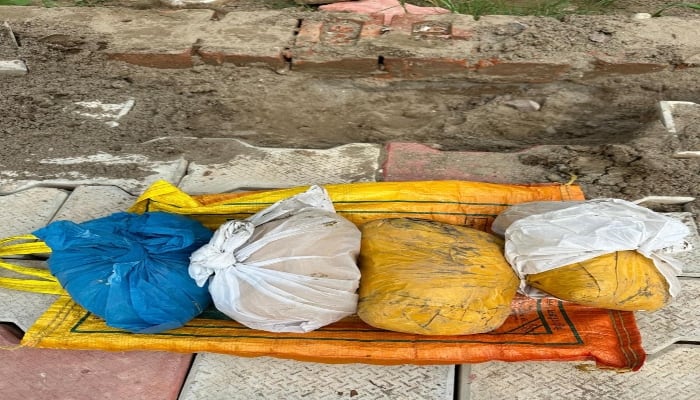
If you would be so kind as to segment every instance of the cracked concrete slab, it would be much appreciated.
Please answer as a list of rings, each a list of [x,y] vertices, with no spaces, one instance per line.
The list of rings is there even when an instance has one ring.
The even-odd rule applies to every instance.
[[[271,148],[253,146],[237,139],[179,139],[181,146],[188,148],[196,147],[213,149],[219,156],[212,155],[205,163],[198,160],[191,161],[186,175],[182,180],[180,188],[189,194],[232,192],[236,190],[260,188],[277,188],[317,184],[324,184],[375,181],[381,149],[381,145],[355,143],[321,150],[315,149]],[[165,141],[172,142],[172,138]],[[223,158],[220,163],[218,158]]]
[[[0,238],[27,234],[48,224],[64,203],[69,194],[65,191],[51,188],[35,188],[0,197],[0,207],[3,211],[0,215]],[[46,295],[0,288],[0,322],[12,322],[25,332],[34,322],[55,300],[56,296]],[[43,261],[5,259],[4,261],[36,268],[47,268]],[[23,278],[5,269],[0,267],[0,276],[18,278]]]
[[[117,187],[111,186],[78,186],[72,192],[65,203],[55,216],[54,220],[70,220],[77,223],[106,216],[119,211],[126,211],[131,204],[135,201],[136,196],[132,195]]]
[[[3,211],[0,215],[0,237],[6,237],[25,234],[29,233],[46,225],[55,215],[67,199],[69,194],[67,191],[53,188],[33,188],[6,195],[0,195],[0,207]]]
[[[689,400],[695,397],[695,393],[700,393],[700,382],[697,372],[700,368],[700,347],[690,345],[672,346],[666,353],[654,358],[650,357],[642,369],[636,372],[620,373],[616,371],[599,370],[590,362],[527,362],[515,363],[491,362],[473,365],[460,376],[464,379],[459,382],[460,400],[547,399],[575,400],[580,399],[619,400],[654,400],[662,398]]]
[[[63,158],[45,158],[38,161],[39,167],[35,171],[25,172],[14,171],[7,169],[0,171],[0,194],[13,193],[35,187],[58,187],[71,189],[81,185],[93,185],[116,186],[132,194],[139,194],[154,182],[161,179],[176,183],[184,176],[187,166],[187,161],[183,158],[162,161],[154,160],[145,155],[133,154],[115,156],[108,153],[101,152],[92,155]]]

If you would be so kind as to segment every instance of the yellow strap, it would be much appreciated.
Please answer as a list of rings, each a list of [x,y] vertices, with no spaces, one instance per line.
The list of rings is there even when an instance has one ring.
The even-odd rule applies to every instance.
[[[36,293],[61,295],[66,293],[57,281],[49,281],[26,279],[0,277],[0,287],[7,289]]]
[[[0,268],[2,268],[15,272],[19,274],[37,277],[45,280],[56,281],[56,279],[48,270],[29,267],[13,264],[9,263],[5,261],[0,261]]]
[[[137,213],[145,213],[148,209],[148,205],[153,199],[176,207],[188,209],[201,207],[201,204],[175,186],[168,182],[163,180],[158,180],[151,185],[136,201],[127,211]]]
[[[0,259],[0,269],[4,269],[20,275],[30,276],[38,279],[15,278],[9,277],[0,277],[0,288],[47,294],[64,294],[65,292],[55,277],[47,269],[36,268],[10,263],[3,259]],[[28,234],[0,239],[0,256],[5,257],[12,256],[50,253],[51,249],[43,242],[38,240],[36,236]]]
[[[31,242],[29,243],[21,243],[17,244],[7,245],[0,247],[0,257],[3,257],[17,255],[44,254],[47,253],[51,253],[51,249],[43,242]]]
[[[5,244],[10,242],[22,240],[26,241],[30,240],[33,241],[37,241],[38,239],[35,235],[31,234],[26,234],[24,235],[18,235],[5,238],[4,239],[0,239],[0,246],[4,246]]]

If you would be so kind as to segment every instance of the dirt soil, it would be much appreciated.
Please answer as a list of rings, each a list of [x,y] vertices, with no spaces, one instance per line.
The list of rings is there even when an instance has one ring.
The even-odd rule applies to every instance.
[[[650,195],[700,196],[700,159],[672,159],[674,150],[699,150],[700,113],[684,117],[677,135],[668,134],[659,121],[658,100],[673,100],[700,103],[699,68],[620,77],[602,77],[588,80],[535,84],[481,84],[453,79],[410,80],[385,80],[369,78],[323,78],[297,73],[280,74],[267,68],[199,65],[183,70],[159,70],[106,60],[99,52],[101,44],[82,41],[78,37],[55,35],[47,26],[12,26],[23,46],[13,50],[0,46],[0,59],[25,59],[32,70],[24,77],[0,78],[0,155],[0,170],[18,171],[20,178],[61,174],[61,165],[40,163],[42,159],[93,155],[103,151],[112,155],[145,154],[154,159],[167,160],[182,156],[201,163],[214,163],[228,158],[212,149],[177,148],[148,142],[159,137],[232,137],[260,146],[323,148],[354,142],[385,143],[391,141],[425,142],[443,150],[522,151],[521,163],[547,166],[547,171],[540,181],[567,181],[575,175],[589,197],[618,197],[632,200]],[[103,121],[78,116],[75,102],[99,100],[106,103],[121,103],[134,98],[135,107],[112,128]],[[613,11],[619,15],[651,10],[649,1],[620,2]],[[270,2],[231,1],[216,7],[244,10],[270,7]],[[508,105],[509,100],[530,99],[542,105],[540,111],[523,111]],[[161,7],[158,2],[112,2],[117,5],[142,8]],[[129,176],[139,173],[127,165],[122,173]],[[96,163],[92,174],[99,176],[102,167]],[[538,40],[545,42],[549,33],[542,31]],[[618,15],[610,15],[613,25]]]

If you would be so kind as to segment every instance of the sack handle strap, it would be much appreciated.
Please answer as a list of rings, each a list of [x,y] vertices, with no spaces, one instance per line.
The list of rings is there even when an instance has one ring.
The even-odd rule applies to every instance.
[[[26,234],[9,237],[4,239],[0,239],[0,269],[4,269],[15,273],[21,275],[32,277],[31,279],[24,278],[0,277],[0,288],[47,294],[66,294],[58,281],[48,270],[39,268],[30,267],[8,262],[4,257],[37,254],[44,254],[51,253],[51,249],[42,241],[32,234]]]

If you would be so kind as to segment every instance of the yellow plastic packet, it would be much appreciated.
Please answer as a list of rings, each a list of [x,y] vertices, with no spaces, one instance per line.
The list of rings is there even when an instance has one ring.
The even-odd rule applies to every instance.
[[[488,332],[501,326],[511,312],[510,306],[519,285],[519,279],[503,256],[503,241],[494,235],[474,229],[431,221],[408,219],[387,219],[371,222],[361,227],[362,240],[359,264],[361,272],[358,311],[358,316],[369,325],[388,330],[425,335],[462,335]]]
[[[560,299],[588,306],[627,311],[655,311],[663,307],[671,301],[672,297],[669,293],[669,285],[666,279],[659,271],[652,260],[635,251],[619,251],[555,269],[526,276],[526,281],[531,286]]]

